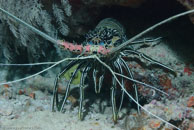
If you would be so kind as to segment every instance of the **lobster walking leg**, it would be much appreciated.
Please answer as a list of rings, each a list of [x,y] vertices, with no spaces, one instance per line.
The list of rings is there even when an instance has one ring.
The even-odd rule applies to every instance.
[[[79,85],[80,91],[80,99],[79,108],[78,115],[80,120],[84,119],[83,118],[83,114],[82,109],[84,97],[84,83],[87,73],[88,69],[90,65],[90,63],[88,63],[85,68],[84,68],[82,73],[81,76],[80,87]]]
[[[77,67],[70,78],[70,81],[69,79],[68,84],[65,92],[65,96],[63,97],[63,101],[60,111],[61,112],[65,111],[64,110],[64,106],[69,95],[70,87],[70,85],[75,76],[80,68],[84,65],[85,61],[81,61],[83,62],[79,63],[78,67]]]
[[[129,67],[126,62],[125,62],[123,58],[118,59],[121,61],[123,66],[127,72],[129,76],[133,79],[134,79],[133,75]],[[136,100],[139,104],[138,93],[137,87],[136,83],[133,83],[133,86],[135,90]],[[140,113],[140,109],[138,105],[137,106],[139,114]]]
[[[171,71],[173,72],[175,71],[171,68],[157,61],[142,53],[138,51],[132,50],[126,50],[122,53],[125,55],[134,54],[138,55],[138,56],[143,58],[148,61],[154,64],[156,64]]]
[[[147,41],[147,43],[150,42],[160,41],[158,40],[162,39],[162,37],[157,37],[159,38],[151,39],[146,38],[148,39],[146,39],[133,41],[132,40],[131,45],[138,44],[146,43]]]
[[[117,62],[118,69],[121,75],[122,74],[123,75],[124,74],[123,71],[122,67],[119,60],[117,58],[116,64]],[[124,92],[125,91],[121,90],[122,91],[121,100],[118,112],[120,112],[123,102],[124,98]],[[125,78],[121,77],[121,84],[125,89],[124,84],[124,79]]]
[[[102,67],[102,71],[103,71],[102,74],[99,78],[99,83],[97,93],[100,93],[100,89],[101,90],[104,78],[105,70],[103,70],[105,68],[103,67]]]
[[[84,87],[85,73],[88,67],[88,64],[84,69],[81,76],[81,79],[79,87],[80,89],[80,98],[79,105],[78,116],[81,121],[83,118],[83,114],[82,109],[84,97]]]
[[[64,72],[65,73],[73,66],[79,62],[80,61],[71,61],[63,70],[63,71],[58,74],[55,79],[53,91],[53,94],[51,106],[51,110],[54,111],[55,101],[56,103],[56,105],[58,112],[60,108],[59,104],[58,95],[58,88],[57,83],[58,85],[58,80],[60,79],[63,74],[64,76]]]
[[[97,93],[97,82],[96,84],[97,81],[96,80],[97,76],[96,78],[97,74],[96,76],[97,70],[97,66],[98,65],[94,64],[94,68],[92,73],[93,77],[94,83],[95,92]]]
[[[116,98],[115,100],[116,94],[116,87],[117,83],[115,78],[116,77],[112,76],[112,81],[111,94],[111,98],[112,108],[113,116],[113,120],[116,124],[118,116],[117,115],[116,102]],[[113,63],[113,67],[115,70],[115,63]]]
[[[97,80],[96,80],[98,77],[98,72],[97,70],[98,68],[97,69],[98,65],[97,67],[98,63],[96,65],[95,63],[93,67],[94,67],[92,74],[93,75],[94,85],[95,91],[96,93],[100,93],[100,89],[101,90],[104,78],[105,71],[103,66],[101,66],[101,69],[100,69],[102,73],[101,75],[100,73],[98,84],[97,86]]]

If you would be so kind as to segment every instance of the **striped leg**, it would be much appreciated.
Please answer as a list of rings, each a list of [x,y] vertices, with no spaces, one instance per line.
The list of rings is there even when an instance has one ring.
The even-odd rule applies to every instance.
[[[105,71],[103,66],[101,66],[100,71],[101,72],[103,73],[99,76],[99,80],[98,85],[97,87],[97,80],[96,80],[98,76],[97,77],[98,70],[97,65],[99,65],[95,63],[94,66],[93,73],[92,71],[93,75],[94,85],[95,91],[96,93],[100,93],[102,86],[104,78]]]
[[[99,77],[99,81],[97,93],[100,93],[102,86],[104,78],[105,70],[101,70],[103,71],[103,74]]]
[[[55,101],[56,103],[56,105],[58,112],[60,108],[58,98],[58,85],[57,87],[58,81],[63,74],[67,72],[65,71],[67,71],[73,66],[79,62],[80,61],[71,61],[63,70],[63,71],[58,74],[55,79],[53,91],[53,94],[51,106],[51,110],[54,111]]]
[[[70,87],[70,85],[75,76],[80,68],[84,65],[85,61],[81,61],[83,62],[79,63],[78,67],[77,67],[70,78],[70,81],[69,79],[68,84],[65,92],[65,96],[63,97],[63,101],[60,111],[61,112],[65,111],[64,110],[64,106],[69,95]]]
[[[121,75],[122,74],[123,76],[123,70],[120,62],[117,58],[116,64],[118,65],[116,65]],[[120,112],[120,111],[122,107],[124,96],[124,92],[125,91],[121,90],[122,91],[121,100],[118,112]],[[124,84],[124,80],[122,76],[121,78],[121,84],[125,89]]]
[[[129,67],[126,62],[125,62],[123,58],[121,58],[119,59],[125,69],[130,77],[130,78],[134,79],[133,75]],[[138,94],[137,86],[135,82],[133,85],[133,86],[135,90],[136,99],[137,103],[139,103]],[[138,105],[137,104],[138,113],[140,113],[140,109]]]
[[[112,78],[112,82],[111,95],[112,111],[113,113],[113,120],[116,124],[118,116],[117,114],[119,113],[117,113],[116,104],[116,98],[115,100],[116,94],[116,87],[117,83],[115,78],[114,77],[113,75]],[[115,67],[115,61],[113,64],[114,71],[115,69],[116,65]]]
[[[138,55],[138,56],[143,58],[148,61],[154,64],[156,64],[171,71],[174,72],[175,72],[173,69],[157,61],[142,53],[138,51],[132,50],[125,50],[122,55],[124,54],[124,56],[126,56],[130,54],[134,54]]]
[[[79,85],[80,89],[80,99],[79,110],[78,115],[80,120],[84,119],[83,118],[83,114],[82,109],[84,97],[84,82],[89,68],[90,64],[89,62],[83,70],[81,77],[80,86]]]
[[[97,80],[96,82],[97,74],[97,66],[98,65],[94,64],[94,68],[92,73],[93,77],[94,83],[95,92],[97,93]]]
[[[159,38],[151,39],[147,39],[139,40],[131,42],[131,45],[138,44],[147,43],[145,42],[149,42],[160,41],[158,40],[162,39],[162,37],[157,37]]]

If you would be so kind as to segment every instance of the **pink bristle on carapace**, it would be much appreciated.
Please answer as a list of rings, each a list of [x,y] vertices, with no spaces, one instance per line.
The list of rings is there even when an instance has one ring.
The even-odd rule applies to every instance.
[[[88,45],[84,46],[80,45],[75,45],[71,43],[64,41],[60,41],[59,39],[59,44],[61,45],[66,49],[72,52],[78,53],[82,53],[84,49],[86,51],[84,53],[87,55],[92,53],[91,50],[92,45]],[[97,53],[103,55],[107,55],[110,51],[110,49],[107,49],[103,46],[99,45],[98,48],[98,49]]]
[[[69,43],[69,47],[68,47],[71,52],[75,51],[76,49],[75,45],[71,43]]]
[[[76,52],[81,54],[83,50],[83,46],[81,45],[75,45],[76,51]]]
[[[60,41],[59,39],[59,44],[61,45],[66,49],[72,52],[76,51],[74,52],[76,52],[80,51],[80,53],[83,49],[82,45],[75,45],[72,43],[71,43],[64,41]]]
[[[99,46],[98,53],[103,55],[107,55],[110,51],[111,50],[107,49],[103,46]]]
[[[90,53],[90,49],[91,45],[87,45],[85,46],[84,47],[85,51],[87,54]]]
[[[68,42],[59,40],[59,44],[63,46],[65,49],[69,49],[69,44],[71,43]]]

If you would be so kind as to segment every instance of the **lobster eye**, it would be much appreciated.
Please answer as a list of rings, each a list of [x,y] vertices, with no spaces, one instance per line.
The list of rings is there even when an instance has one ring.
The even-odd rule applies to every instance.
[[[98,44],[103,46],[104,44],[104,42],[101,42]]]
[[[91,41],[88,43],[91,45],[93,45],[93,42]]]

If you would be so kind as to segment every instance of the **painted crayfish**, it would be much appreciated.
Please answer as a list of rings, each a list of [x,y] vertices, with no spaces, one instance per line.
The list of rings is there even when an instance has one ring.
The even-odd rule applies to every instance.
[[[113,115],[113,119],[116,123],[118,115],[115,96],[118,87],[116,86],[120,86],[122,94],[121,94],[121,103],[123,98],[125,94],[137,104],[139,111],[139,107],[153,116],[174,127],[175,128],[180,129],[172,124],[153,114],[140,105],[138,99],[138,93],[137,84],[140,84],[150,88],[167,95],[166,93],[159,89],[155,87],[145,83],[139,81],[134,79],[133,73],[127,62],[123,58],[133,54],[141,57],[150,62],[151,62],[171,71],[173,71],[172,69],[152,59],[148,56],[144,54],[133,48],[132,44],[138,44],[143,42],[139,41],[135,42],[135,40],[144,34],[162,24],[172,19],[173,18],[165,20],[158,24],[153,26],[145,31],[132,38],[129,40],[127,40],[124,27],[117,21],[115,19],[107,18],[101,21],[100,22],[93,31],[91,31],[86,35],[86,39],[83,44],[77,45],[70,43],[66,41],[57,40],[49,36],[30,25],[19,19],[8,12],[0,8],[1,11],[23,24],[35,32],[51,42],[55,44],[61,45],[64,49],[79,55],[75,58],[66,58],[56,63],[50,67],[38,73],[39,74],[61,63],[66,60],[71,60],[57,76],[55,82],[53,91],[52,106],[52,111],[56,110],[55,109],[55,105],[58,111],[63,112],[64,110],[64,106],[66,102],[70,92],[70,86],[76,75],[80,70],[81,72],[80,81],[79,85],[80,93],[79,114],[79,118],[82,119],[83,115],[82,109],[84,97],[84,84],[86,83],[85,78],[92,78],[94,82],[93,85],[96,93],[99,93],[103,86],[103,82],[108,81],[111,92],[111,99]],[[65,93],[62,99],[59,98],[58,87],[58,80],[63,77],[64,74],[75,66],[75,68],[71,75],[66,88]],[[123,80],[129,80],[133,82],[132,88],[134,89],[135,97],[131,96],[127,90]],[[111,80],[106,79],[105,73],[111,73]],[[175,18],[192,12],[193,10],[177,16]],[[30,77],[35,76],[34,74]],[[121,108],[122,103],[120,105]]]

